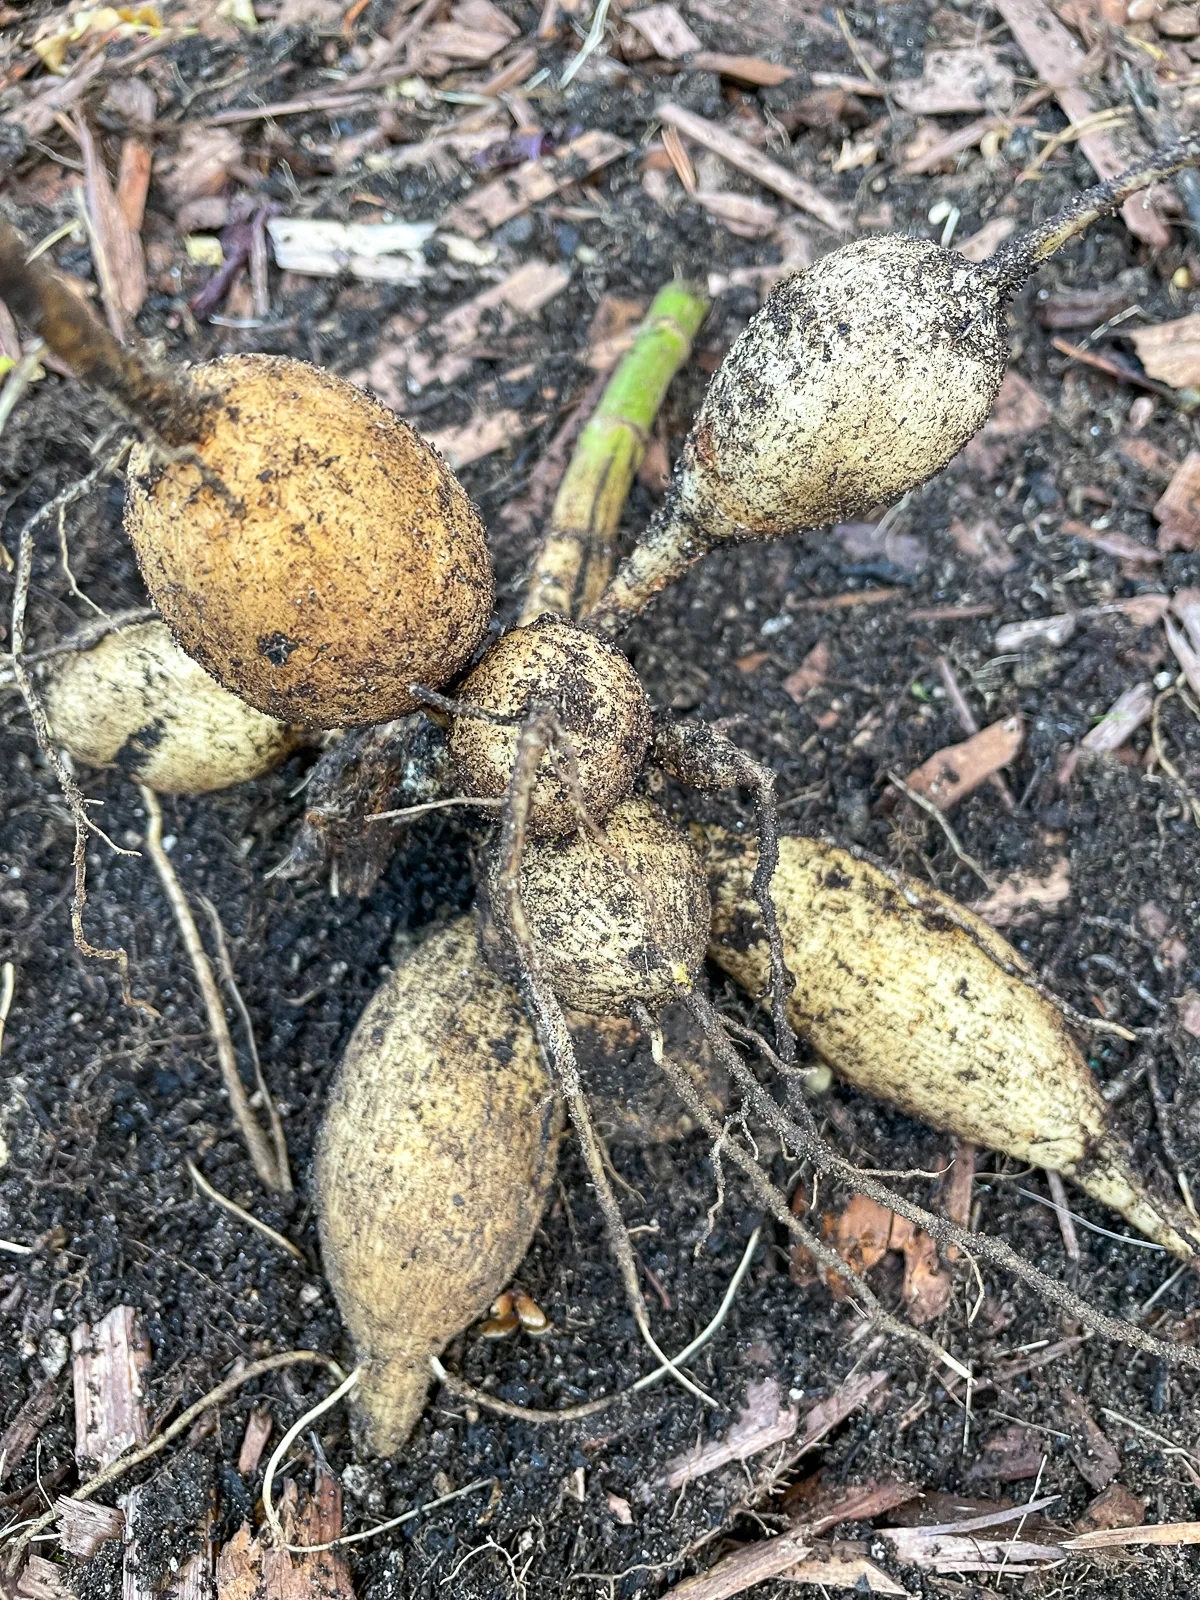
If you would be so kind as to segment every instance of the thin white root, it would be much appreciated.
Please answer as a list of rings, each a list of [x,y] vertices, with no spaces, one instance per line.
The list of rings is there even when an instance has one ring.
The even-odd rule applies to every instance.
[[[328,1396],[300,1416],[282,1437],[268,1462],[264,1475],[262,1494],[264,1512],[273,1540],[277,1547],[291,1551],[304,1548],[288,1545],[272,1497],[274,1477],[289,1448],[304,1428],[352,1391],[360,1379],[363,1369],[359,1367],[353,1370]]]

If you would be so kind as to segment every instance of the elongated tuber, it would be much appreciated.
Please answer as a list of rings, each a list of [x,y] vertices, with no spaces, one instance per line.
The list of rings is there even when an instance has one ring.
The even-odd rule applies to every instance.
[[[725,541],[794,533],[852,517],[902,496],[942,469],[986,421],[998,392],[1009,353],[1004,308],[1012,294],[1042,262],[1100,216],[1183,166],[1200,162],[1200,135],[1192,135],[1120,176],[1080,194],[1060,215],[1004,245],[994,257],[976,264],[927,240],[895,235],[855,240],[780,283],[732,347],[713,380],[689,435],[664,513],[620,568],[589,619],[600,633],[617,633],[657,592],[708,550]]]
[[[1192,1256],[1197,1232],[1179,1207],[1151,1192],[1134,1170],[1130,1152],[1111,1126],[1108,1108],[1059,1011],[1026,982],[1023,959],[986,923],[927,885],[908,879],[899,885],[885,872],[836,847],[808,838],[784,837],[771,885],[794,989],[789,1005],[792,1024],[845,1080],[960,1138],[1067,1176],[1154,1241],[1183,1257]],[[711,957],[755,995],[764,991],[769,978],[769,950],[750,888],[756,852],[722,829],[705,829],[713,897]]]
[[[620,803],[606,820],[601,838],[586,830],[568,837],[527,841],[519,877],[520,897],[534,953],[559,1001],[573,1010],[600,1015],[624,1013],[636,1000],[654,1008],[674,998],[679,988],[689,987],[703,961],[709,926],[709,894],[703,865],[689,839],[652,803],[638,797]],[[493,905],[502,905],[501,860],[494,859],[487,889]]]
[[[129,459],[126,525],[151,595],[178,642],[226,687],[269,716],[325,728],[384,721],[418,708],[411,685],[439,686],[463,671],[484,636],[493,605],[494,583],[484,530],[473,505],[437,452],[396,415],[341,378],[292,359],[256,354],[229,356],[188,370],[156,367],[119,345],[68,282],[41,259],[29,262],[24,240],[0,218],[0,294],[78,374],[133,420],[148,442]]]
[[[162,793],[200,793],[224,788],[260,775],[282,760],[295,743],[295,734],[284,724],[257,711],[219,685],[176,644],[164,623],[149,622],[111,633],[90,649],[58,658],[49,670],[43,694],[52,734],[77,761],[100,767],[116,766],[133,779]]]
[[[379,989],[359,1021],[344,1054],[317,1146],[315,1184],[324,1266],[365,1370],[356,1395],[358,1429],[365,1449],[388,1456],[400,1448],[420,1417],[430,1375],[429,1358],[484,1313],[515,1272],[537,1226],[554,1170],[562,1114],[516,994],[490,974],[478,952],[473,918],[462,918],[432,935]]]
[[[536,707],[552,711],[574,757],[577,791],[574,795],[561,767],[565,751],[551,748],[544,754],[530,801],[529,828],[536,834],[566,834],[580,827],[579,803],[598,821],[628,795],[643,764],[651,734],[651,708],[636,673],[620,650],[562,619],[544,613],[536,622],[505,634],[459,686],[456,695],[470,705],[515,719],[508,726],[468,715],[456,718],[449,745],[464,793],[473,797],[503,797],[511,779],[520,724]]]

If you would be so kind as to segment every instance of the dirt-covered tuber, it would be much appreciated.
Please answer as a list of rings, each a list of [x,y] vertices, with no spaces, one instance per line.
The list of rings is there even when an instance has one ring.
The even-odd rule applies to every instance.
[[[792,1024],[846,1081],[966,1140],[1069,1177],[1151,1239],[1181,1256],[1191,1256],[1196,1230],[1177,1204],[1150,1191],[1136,1173],[1129,1151],[1111,1125],[1108,1108],[1058,1009],[1022,979],[1029,969],[1017,952],[987,924],[926,884],[894,878],[839,848],[809,838],[784,837],[771,885],[794,989],[789,1006]],[[713,900],[711,957],[754,994],[763,992],[769,979],[769,950],[750,888],[756,853],[733,836],[713,827],[706,831]]]
[[[162,793],[200,793],[224,788],[258,776],[282,760],[295,743],[295,734],[284,724],[257,711],[218,684],[178,646],[162,622],[148,622],[111,633],[92,648],[56,658],[47,673],[43,694],[52,733],[76,761],[100,767],[117,766],[134,780]]]
[[[779,284],[730,350],[711,384],[686,443],[665,512],[622,565],[590,619],[601,632],[616,633],[656,593],[718,542],[798,532],[850,518],[901,497],[944,468],[987,419],[999,389],[1009,354],[1005,308],[1012,294],[1042,262],[1098,217],[1182,166],[1200,162],[1200,136],[1191,136],[1127,172],[1078,196],[1060,215],[1009,242],[993,257],[977,264],[926,239],[894,235],[854,240]]]
[[[485,1312],[513,1274],[533,1237],[554,1172],[561,1111],[516,993],[492,976],[479,955],[473,918],[463,918],[434,933],[384,984],[364,1011],[344,1054],[317,1145],[315,1184],[324,1267],[365,1370],[355,1397],[363,1447],[388,1456],[400,1448],[420,1416],[430,1376],[429,1358]]]
[[[520,901],[536,958],[560,1003],[574,1010],[599,1015],[624,1013],[635,1001],[656,1008],[690,985],[704,958],[710,919],[709,893],[703,864],[687,836],[650,802],[636,797],[618,804],[603,825],[602,837],[587,829],[568,837],[527,841],[519,874]],[[495,915],[505,904],[504,863],[497,855],[491,865],[487,891]]]
[[[298,361],[263,355],[227,356],[195,370],[191,380],[207,397],[195,450],[168,460],[148,446],[136,449],[130,463],[126,526],[154,601],[182,646],[227,687],[269,715],[322,727],[381,722],[417,708],[409,686],[445,684],[468,663],[487,627],[495,591],[485,535],[474,506],[435,450],[399,418],[343,379]]]
[[[651,733],[651,708],[636,673],[620,650],[558,617],[544,614],[530,625],[515,629],[500,639],[455,691],[464,703],[517,719],[509,726],[466,715],[456,718],[449,746],[464,794],[474,797],[504,796],[511,781],[520,724],[536,707],[551,710],[574,755],[579,800],[594,819],[601,820],[628,795],[644,761]],[[581,826],[578,806],[565,777],[562,748],[554,747],[543,756],[530,801],[529,828],[537,835],[566,834]]]

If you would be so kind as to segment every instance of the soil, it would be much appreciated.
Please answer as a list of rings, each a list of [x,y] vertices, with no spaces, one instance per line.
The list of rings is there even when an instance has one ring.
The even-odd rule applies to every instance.
[[[1057,762],[1132,683],[1174,672],[1162,632],[1105,607],[1134,595],[1200,585],[1200,554],[1175,551],[1132,568],[1063,528],[1104,514],[1111,528],[1152,547],[1158,484],[1116,452],[1138,390],[1058,354],[1037,313],[1047,296],[1121,283],[1152,322],[1200,306],[1170,280],[1191,257],[1184,230],[1157,256],[1108,221],[1045,270],[1011,307],[1013,367],[1049,406],[1048,418],[1016,441],[986,439],[896,512],[887,548],[865,555],[838,530],[713,554],[628,633],[626,648],[655,705],[724,724],[777,774],[786,826],[856,844],[970,903],[985,888],[926,814],[878,806],[888,780],[964,737],[936,667],[946,657],[981,725],[1020,714],[1025,744],[1007,772],[1015,808],[984,784],[951,814],[960,846],[994,882],[1069,861],[1070,898],[1009,931],[1019,951],[1073,1007],[1136,1029],[1175,1019],[1178,997],[1200,987],[1200,835],[1184,788],[1200,780],[1200,722],[1179,694],[1160,702],[1159,737],[1179,779],[1146,769],[1149,729],[1058,785]],[[132,988],[158,1015],[124,1007],[112,969],[76,954],[69,924],[71,821],[16,692],[1,694],[0,957],[16,967],[0,1091],[0,1237],[33,1246],[31,1255],[0,1255],[0,1424],[7,1425],[48,1374],[63,1371],[61,1401],[5,1490],[11,1515],[37,1514],[36,1476],[65,1492],[75,1483],[64,1335],[122,1303],[136,1308],[149,1338],[151,1416],[163,1423],[246,1360],[295,1347],[353,1359],[321,1272],[311,1194],[312,1145],[338,1054],[381,976],[431,925],[470,906],[476,834],[451,813],[415,822],[364,899],[273,876],[300,819],[311,747],[262,780],[211,796],[163,800],[172,860],[189,893],[217,906],[291,1155],[297,1193],[284,1201],[261,1190],[231,1122],[192,972],[147,857],[88,846],[88,936],[129,950]],[[786,1234],[767,1224],[748,1279],[693,1371],[719,1410],[664,1383],[588,1423],[533,1428],[433,1393],[418,1431],[396,1461],[356,1461],[344,1415],[329,1412],[296,1444],[289,1473],[307,1486],[318,1452],[342,1478],[350,1531],[482,1478],[496,1483],[350,1551],[362,1600],[428,1596],[658,1596],[732,1543],[780,1526],[783,1490],[819,1471],[826,1486],[897,1478],[924,1490],[1023,1499],[1031,1484],[988,1477],[983,1442],[1019,1420],[1044,1450],[1037,1486],[1065,1525],[1092,1499],[1063,1427],[1064,1387],[1074,1389],[1120,1453],[1119,1481],[1161,1522],[1197,1515],[1198,1378],[1095,1337],[964,1407],[911,1347],[872,1340],[849,1305],[791,1280]],[[578,216],[544,205],[501,231],[502,267],[532,258],[571,264],[570,286],[418,418],[431,429],[467,420],[479,390],[518,361],[532,366],[489,401],[544,418],[511,445],[460,472],[490,526],[503,622],[514,616],[537,535],[500,519],[588,384],[586,329],[602,294],[647,297],[675,272],[703,277],[779,258],[774,242],[738,239],[676,192],[666,207],[645,193],[636,150],[598,175]],[[648,1368],[579,1161],[567,1143],[554,1195],[519,1277],[554,1325],[549,1338],[496,1344],[468,1332],[450,1345],[445,1364],[513,1404],[561,1407],[621,1390]],[[612,1151],[665,1349],[680,1349],[715,1313],[760,1214],[728,1169],[720,1210],[707,1140],[697,1136]],[[195,322],[184,304],[206,275],[180,255],[173,292],[153,287],[137,327],[179,360],[253,348],[299,356],[348,374],[369,364],[394,312],[441,313],[479,289],[472,273],[438,262],[419,289],[272,273],[270,318],[250,329]],[[138,1477],[152,1484],[137,1524],[146,1569],[166,1575],[190,1551],[206,1503],[221,1541],[254,1511],[262,1479],[234,1468],[250,1408],[269,1405],[280,1431],[329,1388],[319,1370],[300,1367],[248,1386]],[[929,208],[951,198],[963,238],[999,214],[1038,219],[1094,174],[1070,144],[1035,183],[1013,184],[1036,144],[1030,127],[953,175],[833,175],[821,151],[852,132],[799,129],[794,166],[868,220],[886,200],[895,227],[936,236]],[[433,217],[478,179],[468,171],[334,169],[338,144],[373,126],[372,110],[291,118],[247,131],[262,195],[309,215],[364,218],[363,193],[403,219]],[[1135,1317],[1175,1269],[1161,1254],[1083,1227],[1072,1266],[1039,1175],[980,1153],[974,1221],[1111,1313]],[[654,1487],[669,1460],[732,1425],[752,1383],[769,1375],[803,1407],[870,1365],[888,1370],[883,1391],[748,1508],[749,1470],[728,1468],[677,1492]],[[86,472],[111,415],[72,383],[51,375],[28,391],[0,437],[5,545],[11,554],[27,516]],[[248,72],[243,104],[329,89],[322,69],[343,49],[335,29],[297,28],[238,39],[184,37],[160,53],[177,100],[159,105],[162,124],[221,103],[202,86]],[[929,1331],[977,1370],[1081,1331],[998,1272],[959,1267],[951,1307]],[[1161,1119],[1144,1080],[1113,1111],[1145,1170],[1195,1172],[1200,1149],[1200,1051],[1175,1027],[1155,1044]],[[689,71],[587,82],[540,104],[544,119],[643,139],[660,92],[719,120],[733,94],[713,74]],[[949,1140],[838,1083],[816,1106],[830,1132],[863,1166],[934,1171],[947,1163]],[[113,481],[72,508],[65,527],[78,588],[108,611],[145,602]],[[1016,1581],[1027,1592],[1164,1600],[1196,1592],[1200,1559],[1186,1548],[1102,1557]],[[758,303],[753,288],[721,292],[663,412],[663,438],[677,452],[711,371]],[[889,53],[891,76],[914,76],[947,14],[906,3],[846,9],[852,31]],[[860,71],[829,27],[807,29],[797,12],[771,51],[803,76],[744,99],[779,116],[811,70]],[[54,533],[42,527],[32,593],[30,649],[45,647],[90,615],[65,578]],[[68,219],[72,202],[37,149],[25,149],[8,179],[12,214],[37,238]],[[136,853],[146,824],[136,791],[115,771],[80,774],[110,839]],[[1086,613],[1066,645],[997,653],[999,624],[1067,611]],[[1198,1281],[1184,1273],[1144,1317],[1163,1336],[1194,1343],[1200,1324]],[[303,1266],[196,1193],[185,1157],[220,1191],[301,1246]],[[747,806],[659,785],[678,817],[753,826]],[[1141,436],[1180,461],[1195,433],[1184,412],[1160,398]],[[951,530],[994,518],[1011,565],[997,576]],[[872,1553],[914,1595],[972,1595],[976,1585],[897,1567],[880,1544]],[[112,1547],[66,1575],[81,1596],[120,1592]],[[688,18],[708,49],[757,49],[745,26],[708,21],[708,6]],[[1102,1081],[1121,1073],[1137,1046],[1089,1032],[1084,1047]],[[825,680],[798,704],[781,685],[819,642],[830,650]],[[630,539],[656,507],[655,487],[637,484],[624,521]],[[810,602],[886,587],[891,599],[821,610]],[[58,264],[87,280],[89,254],[67,241]],[[537,31],[534,5],[502,0],[524,35]],[[1113,1216],[1069,1190],[1085,1222],[1113,1229]],[[541,53],[556,68],[579,44],[569,30]],[[356,25],[368,40],[391,11],[374,0]],[[718,1003],[745,1017],[745,999],[712,975]],[[766,1140],[761,1151],[783,1184],[794,1170]],[[1044,133],[1064,126],[1051,100],[1035,113]],[[878,1269],[878,1292],[898,1306],[899,1282]],[[909,1192],[934,1203],[937,1185],[919,1179]],[[833,241],[801,217],[819,251]]]

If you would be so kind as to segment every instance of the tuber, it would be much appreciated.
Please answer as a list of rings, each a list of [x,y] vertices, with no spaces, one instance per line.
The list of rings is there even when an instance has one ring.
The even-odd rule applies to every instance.
[[[1192,135],[1124,173],[1081,194],[1059,215],[1003,245],[994,257],[976,264],[925,239],[894,235],[854,240],[780,283],[736,341],[714,377],[691,430],[663,513],[620,568],[588,620],[600,633],[617,633],[658,591],[720,542],[798,532],[856,516],[902,496],[942,469],[985,422],[999,390],[1009,353],[1005,312],[1009,298],[1040,264],[1098,217],[1121,206],[1130,196],[1200,158],[1200,135]]]
[[[258,776],[279,762],[296,742],[288,726],[259,712],[218,684],[177,645],[164,623],[149,622],[111,633],[90,649],[57,659],[49,670],[43,696],[52,733],[76,761],[102,767],[116,766],[134,780],[162,793],[200,793],[224,788]]]
[[[899,880],[842,849],[805,837],[784,837],[771,885],[794,989],[789,1004],[791,1020],[839,1076],[930,1124],[1019,1160],[1066,1175],[1152,1240],[1183,1257],[1191,1256],[1197,1231],[1179,1207],[1151,1193],[1134,1169],[1130,1152],[1112,1126],[1106,1104],[1058,1009],[1026,982],[1027,964],[991,927],[946,896],[917,880]],[[720,828],[705,829],[713,898],[711,958],[753,993],[763,991],[769,979],[769,950],[750,888],[756,852]]]
[[[381,722],[418,708],[411,685],[443,685],[465,669],[487,630],[495,591],[484,529],[473,505],[437,452],[396,415],[341,378],[293,359],[253,353],[223,357],[189,370],[156,367],[119,345],[65,278],[41,259],[28,260],[28,246],[12,226],[0,218],[0,296],[75,372],[134,422],[147,442],[130,456],[125,524],[154,602],[179,643],[226,687],[266,714],[297,724],[325,727]]]
[[[495,591],[485,535],[476,510],[437,452],[399,418],[344,380],[298,361],[262,355],[224,357],[197,369],[192,379],[209,397],[194,452],[169,461],[146,445],[134,450],[129,468],[126,525],[151,596],[182,646],[227,687],[270,715],[313,727],[385,722],[417,707],[411,684],[444,684],[466,666],[486,631]]]
[[[386,1456],[401,1448],[420,1416],[430,1376],[429,1358],[485,1312],[512,1276],[533,1237],[555,1169],[561,1111],[517,995],[489,973],[479,954],[473,918],[464,917],[434,933],[379,989],[360,1018],[343,1056],[316,1148],[315,1189],[324,1266],[364,1370],[356,1393],[357,1427],[364,1448]]]
[[[562,619],[546,613],[530,625],[514,629],[497,642],[455,692],[465,704],[514,719],[509,726],[466,714],[455,719],[449,746],[464,794],[478,798],[504,796],[512,775],[520,723],[536,709],[551,710],[573,756],[577,791],[573,794],[560,769],[564,752],[558,747],[545,751],[530,799],[529,826],[534,835],[566,834],[581,826],[577,801],[598,821],[628,795],[643,764],[651,734],[651,715],[647,697],[633,668],[618,649]]]
[[[573,1010],[600,1015],[624,1013],[634,1001],[656,1008],[690,986],[704,958],[710,919],[709,893],[702,862],[688,838],[653,803],[634,797],[615,807],[599,835],[588,829],[566,837],[527,841],[517,882],[532,951],[558,1001]],[[491,864],[487,887],[492,906],[504,905],[504,862],[498,852]]]

